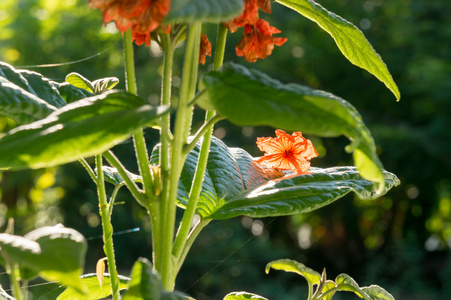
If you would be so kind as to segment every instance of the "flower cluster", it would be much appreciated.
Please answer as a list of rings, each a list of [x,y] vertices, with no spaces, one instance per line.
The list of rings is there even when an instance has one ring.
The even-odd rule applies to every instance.
[[[131,28],[132,32],[132,38],[138,46],[143,44],[150,46],[150,33],[160,26],[170,9],[170,0],[89,0],[89,7],[96,9],[101,9],[103,17],[104,24],[114,21],[118,30],[124,32]]]
[[[244,27],[244,33],[242,38],[236,47],[236,54],[239,56],[244,56],[247,61],[252,62],[256,62],[258,58],[263,59],[270,55],[271,55],[274,45],[280,46],[287,41],[287,38],[273,37],[272,35],[281,32],[277,28],[270,26],[268,22],[259,18],[258,10],[260,9],[264,12],[269,14],[271,11],[270,0],[245,0],[244,9],[240,16],[224,24],[232,34],[234,32],[240,27]]]
[[[319,156],[311,141],[302,137],[302,132],[294,132],[290,135],[281,130],[276,130],[276,138],[257,138],[257,145],[261,151],[266,152],[265,155],[255,161],[255,163],[271,168],[283,170],[290,170],[298,174],[303,174],[307,173],[310,167],[310,159]]]

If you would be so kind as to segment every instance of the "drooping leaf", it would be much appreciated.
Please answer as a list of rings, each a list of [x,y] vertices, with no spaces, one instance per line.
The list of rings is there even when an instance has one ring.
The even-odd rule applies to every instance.
[[[108,182],[116,186],[125,184],[125,182],[119,173],[116,168],[105,166],[102,167],[104,173],[105,179]],[[130,178],[135,182],[142,182],[142,177],[126,170]]]
[[[244,0],[229,0],[225,1],[221,0],[171,0],[171,8],[169,14],[164,20],[169,23],[180,22],[193,22],[197,21],[206,22],[212,22],[217,23],[227,21],[240,14],[243,9]]]
[[[266,265],[265,272],[268,274],[271,268],[278,270],[282,270],[288,272],[296,273],[302,276],[310,283],[314,285],[318,284],[320,282],[321,276],[319,273],[307,267],[303,264],[293,260],[287,259],[279,259],[281,260],[272,261]]]
[[[359,286],[355,281],[355,280],[348,275],[346,274],[341,274],[336,277],[336,278],[335,282],[337,286],[337,288],[341,291],[349,291],[353,292],[361,298],[365,300],[371,300],[371,299]]]
[[[65,81],[78,88],[79,88],[83,89],[91,93],[93,93],[96,91],[90,81],[81,75],[75,72],[72,72],[66,76]]]
[[[241,148],[229,148],[219,139],[212,137],[211,146],[201,193],[197,208],[197,212],[202,218],[225,219],[243,215],[259,218],[264,217],[286,215],[309,212],[329,204],[353,191],[361,199],[374,199],[381,195],[375,192],[374,183],[363,179],[355,167],[338,167],[325,169],[311,168],[308,174],[300,175],[285,173],[275,170],[262,168],[253,162],[254,158]],[[200,141],[188,155],[180,179],[178,189],[178,205],[183,208],[186,206],[200,150]],[[394,174],[384,171],[385,187],[381,194],[386,192],[394,186],[399,185],[399,180]],[[158,145],[151,154],[151,163],[158,164]]]
[[[86,274],[81,277],[81,281],[86,288],[89,292],[85,295],[78,292],[74,289],[70,287],[68,288],[58,296],[57,300],[75,300],[73,299],[82,300],[94,300],[103,299],[111,295],[111,287],[110,274],[106,273],[104,275],[103,285],[100,286],[95,273]],[[129,278],[123,276],[119,276],[119,290],[125,290],[128,286]]]
[[[382,169],[382,165],[376,154],[376,148],[371,134],[363,122],[359,113],[351,104],[335,95],[296,84],[283,84],[256,70],[252,70],[232,63],[223,65],[222,70],[210,72],[204,75],[202,83],[206,88],[200,95],[197,102],[202,108],[216,110],[233,123],[242,126],[254,126],[267,125],[288,131],[301,131],[305,134],[313,134],[324,137],[346,136],[353,142],[346,148],[349,152],[354,151],[354,162],[364,178],[377,183],[376,189],[383,191],[385,181]]]
[[[359,29],[351,23],[339,16],[327,10],[319,4],[312,0],[275,0],[278,2],[296,11],[319,25],[324,30],[332,36],[343,55],[353,64],[361,68],[366,70],[377,78],[386,85],[389,90],[394,94],[398,101],[400,98],[400,93],[397,86],[392,77],[387,67],[381,58],[373,48]]]
[[[59,226],[48,226],[39,228],[29,233],[23,237],[7,234],[0,234],[0,244],[2,251],[7,255],[8,259],[19,264],[19,268],[27,269],[34,274],[38,274],[43,278],[49,281],[59,281],[64,285],[69,286],[80,292],[84,292],[84,288],[79,277],[82,273],[84,264],[84,259],[87,248],[87,243],[83,236],[75,230]]]
[[[12,169],[49,167],[74,161],[82,157],[87,157],[102,153],[115,145],[128,138],[138,129],[152,123],[163,114],[168,113],[170,107],[155,107],[145,104],[144,100],[128,93],[112,91],[101,95],[77,101],[62,107],[44,119],[27,125],[16,128],[0,139],[0,168],[12,168]]]
[[[247,292],[233,292],[228,294],[222,299],[225,300],[249,300],[253,299],[258,300],[268,300],[268,299],[259,295]]]
[[[324,285],[322,292],[323,294],[332,289],[336,287],[336,283],[331,280],[327,280]],[[331,292],[333,293],[328,294],[322,298],[324,299],[322,300],[331,300],[335,292]]]
[[[372,286],[365,287],[361,287],[361,290],[365,292],[370,298],[372,300],[395,300],[395,298],[383,288],[377,285],[370,285]]]

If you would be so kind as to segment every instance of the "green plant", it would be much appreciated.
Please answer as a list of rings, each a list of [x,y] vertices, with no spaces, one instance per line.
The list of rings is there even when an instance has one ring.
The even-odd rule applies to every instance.
[[[382,169],[371,134],[364,124],[357,110],[348,102],[334,95],[297,84],[284,84],[256,70],[232,63],[223,64],[227,30],[233,32],[239,27],[244,27],[244,37],[237,46],[237,54],[252,62],[270,55],[275,45],[281,46],[287,39],[271,36],[279,31],[258,17],[257,8],[270,13],[270,1],[242,0],[181,0],[146,2],[92,1],[91,6],[102,9],[105,22],[114,20],[119,30],[123,31],[127,91],[112,90],[118,80],[112,77],[91,81],[76,73],[69,74],[64,83],[52,81],[37,73],[2,64],[0,71],[0,102],[2,114],[16,121],[20,126],[12,130],[0,139],[0,169],[44,168],[80,160],[97,187],[105,253],[110,274],[103,274],[103,267],[96,274],[99,285],[93,284],[94,274],[87,274],[78,279],[84,261],[77,256],[66,256],[58,250],[49,249],[77,264],[76,280],[67,280],[65,269],[48,278],[43,267],[37,264],[30,274],[23,275],[30,267],[27,256],[39,253],[27,239],[4,233],[1,251],[12,280],[15,299],[27,297],[20,289],[19,280],[26,281],[38,275],[50,280],[58,280],[69,287],[58,299],[99,299],[111,294],[113,299],[121,299],[120,290],[127,290],[122,299],[186,299],[185,295],[173,291],[177,275],[193,243],[204,227],[212,221],[244,215],[257,218],[309,212],[329,204],[352,191],[363,199],[375,199],[400,183],[396,176]],[[352,142],[345,150],[353,154],[356,167],[312,168],[307,172],[300,168],[287,168],[280,165],[260,165],[244,149],[227,147],[220,139],[212,137],[213,125],[224,118],[240,126],[268,125],[277,128],[325,137],[347,136]],[[121,277],[117,272],[112,234],[111,218],[118,189],[125,185],[136,201],[147,210],[151,221],[153,253],[151,262],[141,259],[136,262],[129,279]],[[332,36],[345,57],[354,64],[370,72],[380,80],[399,98],[399,92],[385,64],[356,27],[310,0],[280,0],[279,2],[312,20]],[[139,44],[158,43],[164,54],[160,106],[152,106],[138,96],[135,79],[132,40]],[[131,137],[133,138],[139,174],[133,174],[126,169],[110,148]],[[198,76],[199,64],[211,50],[211,45],[201,31],[203,22],[219,23],[212,71]],[[170,94],[174,51],[183,41],[185,48],[180,94],[176,99]],[[160,132],[159,144],[149,154],[143,132],[148,127]],[[205,122],[196,132],[192,132],[192,115],[195,104],[205,111]],[[299,163],[299,158],[290,151],[279,159]],[[184,209],[183,217],[176,231],[176,206]],[[84,239],[64,234],[65,239],[83,244]],[[105,182],[113,184],[115,188],[111,196],[107,196]],[[50,238],[59,234],[60,226],[47,230]],[[94,169],[84,158],[95,156]],[[244,294],[227,295],[226,299],[240,299]],[[320,294],[314,293],[308,299],[320,299]],[[80,248],[78,254],[83,258],[84,252]],[[196,215],[199,221],[193,225]]]

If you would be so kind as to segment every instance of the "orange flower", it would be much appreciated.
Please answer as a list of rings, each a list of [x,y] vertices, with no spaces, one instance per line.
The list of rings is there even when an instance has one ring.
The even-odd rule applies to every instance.
[[[290,170],[298,174],[303,174],[307,173],[310,167],[310,162],[307,160],[319,156],[311,141],[302,137],[302,132],[293,132],[292,136],[281,130],[276,130],[276,138],[257,138],[257,145],[261,151],[267,152],[263,156],[254,162],[263,165],[269,168],[274,168],[282,170]]]
[[[160,26],[170,9],[170,0],[89,0],[89,7],[96,9],[101,9],[104,22],[104,24],[114,21],[118,30],[122,32],[132,29],[132,36],[136,44],[141,45],[145,42],[146,46],[150,45],[150,33]]]
[[[206,60],[206,55],[210,56],[211,58],[211,49],[212,47],[210,42],[205,34],[201,34],[200,48],[199,55],[199,64],[202,63],[202,65],[205,65]]]
[[[244,9],[240,16],[228,22],[222,24],[232,33],[236,32],[238,28],[243,27],[247,24],[255,24],[258,20],[259,16],[258,13],[258,9],[257,0],[245,0],[244,5]]]
[[[239,56],[244,56],[247,61],[251,62],[255,62],[258,58],[263,59],[272,53],[273,48],[274,50],[274,45],[280,46],[287,41],[287,38],[276,37],[272,37],[273,34],[281,32],[277,28],[270,26],[268,22],[264,20],[259,19],[255,25],[246,25],[244,30],[244,34],[238,45],[236,47],[236,54]]]

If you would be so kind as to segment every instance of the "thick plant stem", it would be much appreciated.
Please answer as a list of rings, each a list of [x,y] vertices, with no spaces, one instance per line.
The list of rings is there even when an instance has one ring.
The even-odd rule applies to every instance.
[[[161,90],[161,105],[171,105],[172,70],[173,64],[174,47],[170,39],[169,35],[166,34],[162,36],[164,56],[163,69],[163,74]],[[160,137],[160,155],[159,160],[160,164],[161,176],[163,180],[163,184],[160,199],[165,199],[166,201],[169,197],[169,180],[167,180],[170,173],[170,142],[169,137],[172,135],[168,132],[161,132]],[[157,266],[157,270],[161,270],[163,267],[162,255],[161,251],[162,247],[162,239],[159,237],[160,233],[159,227],[161,224],[157,221],[162,220],[161,216],[156,222],[153,233],[154,265]],[[170,130],[170,114],[163,115],[161,119],[163,125],[161,130]],[[160,211],[162,209],[160,201]]]
[[[108,266],[110,277],[112,293],[112,300],[120,300],[119,287],[119,279],[115,259],[113,240],[112,236],[113,232],[113,228],[111,222],[111,217],[109,211],[105,187],[104,176],[102,168],[102,156],[97,154],[96,158],[97,176],[97,186],[99,202],[100,213],[102,221],[103,234],[104,250],[106,257],[107,255]]]
[[[183,147],[187,140],[189,133],[189,126],[186,125],[190,120],[191,116],[192,106],[188,105],[189,101],[194,95],[195,88],[197,80],[197,75],[200,40],[201,23],[197,22],[190,26],[185,54],[181,89],[176,118],[174,134],[174,138],[171,149],[171,158],[170,175],[163,180],[170,180],[163,185],[170,188],[166,198],[162,204],[162,222],[161,226],[162,254],[161,261],[157,269],[160,273],[162,278],[163,284],[166,290],[173,290],[175,278],[175,266],[172,254],[172,245],[173,241],[175,224],[176,204],[178,188],[178,183],[184,162]]]
[[[196,170],[190,191],[188,203],[181,222],[173,248],[173,253],[179,265],[182,263],[187,252],[185,249],[186,245],[188,248],[192,246],[187,244],[187,239],[193,220],[202,189],[211,141],[211,137],[213,129],[214,123],[214,121],[205,131],[199,156]],[[222,66],[224,55],[227,33],[227,29],[221,23],[218,29],[218,33],[214,61],[214,68],[215,70]],[[215,116],[215,111],[207,111],[205,123],[208,124]]]

